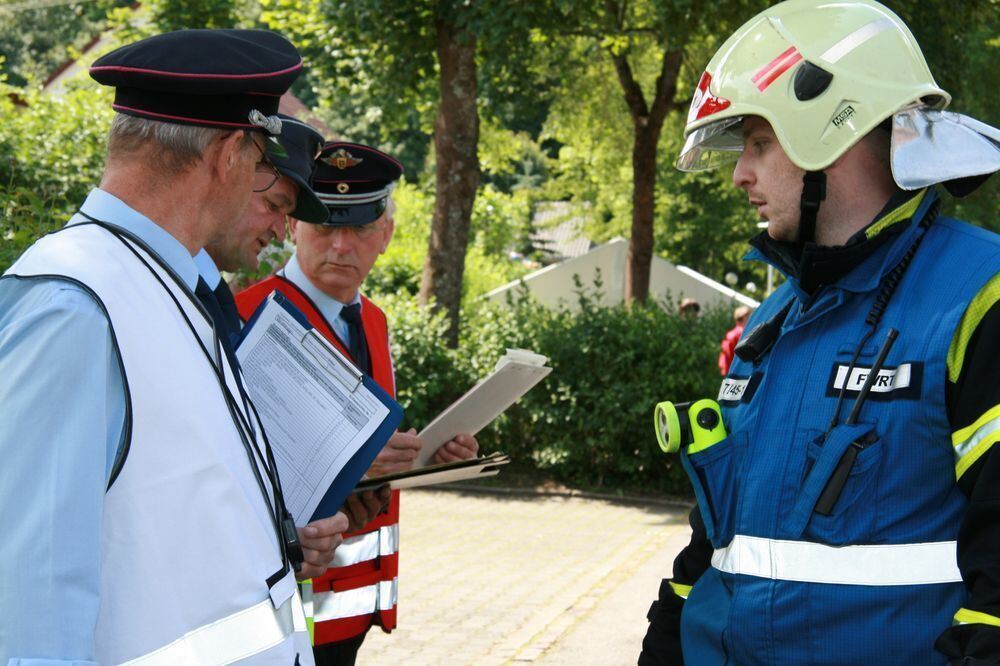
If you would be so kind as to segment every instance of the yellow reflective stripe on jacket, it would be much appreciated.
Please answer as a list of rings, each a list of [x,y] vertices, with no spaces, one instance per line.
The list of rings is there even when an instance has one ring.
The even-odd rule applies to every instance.
[[[971,425],[956,432],[952,435],[952,442],[955,449],[956,461],[956,479],[960,478],[972,465],[1000,439],[1000,405],[997,405],[986,412]]]
[[[954,617],[955,624],[983,624],[1000,627],[1000,617],[993,616],[985,613],[964,608],[960,608],[956,613]]]
[[[314,632],[314,605],[312,579],[310,578],[299,582],[299,587],[306,624],[309,636],[310,644],[315,645]]]
[[[961,372],[968,344],[979,324],[993,305],[1000,301],[1000,272],[989,281],[971,301],[956,330],[948,351],[947,360],[948,380],[955,384]]]
[[[675,594],[683,599],[687,599],[693,587],[694,586],[689,585],[685,585],[677,583],[670,581],[669,583]]]
[[[912,218],[923,201],[926,195],[927,191],[926,189],[919,194],[915,196],[871,225],[865,231],[866,237],[870,239],[876,236],[887,228],[895,224]]]

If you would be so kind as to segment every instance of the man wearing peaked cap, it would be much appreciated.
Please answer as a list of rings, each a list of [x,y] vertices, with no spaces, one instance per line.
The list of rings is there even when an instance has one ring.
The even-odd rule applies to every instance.
[[[391,395],[396,395],[386,315],[359,291],[379,255],[385,252],[394,232],[392,191],[403,170],[395,159],[376,149],[355,143],[336,142],[327,144],[318,157],[312,183],[317,195],[330,211],[324,224],[311,224],[292,219],[290,225],[297,250],[282,271],[237,295],[237,306],[245,318],[275,289],[293,301],[308,317],[313,326],[347,354]],[[378,497],[370,493],[350,500],[346,508],[354,531],[345,536],[345,545],[326,574],[312,580],[316,664],[351,666],[368,630],[377,623],[387,633],[395,627],[399,531],[399,490],[388,495]],[[410,469],[422,443],[414,430],[394,433],[368,473],[372,476]],[[439,447],[434,461],[445,462],[474,457],[478,451],[478,441],[466,433]]]
[[[274,136],[280,132],[280,123],[276,117],[280,97],[301,73],[302,60],[294,46],[278,34],[260,30],[182,30],[152,37],[120,48],[98,59],[91,67],[90,74],[99,83],[116,88],[113,109],[122,114],[179,124],[228,129],[265,130]]]
[[[205,288],[212,291],[221,309],[205,305],[210,312],[221,312],[221,320],[216,323],[231,336],[239,333],[242,326],[230,290],[218,271],[256,270],[259,263],[259,253],[274,239],[283,241],[286,236],[286,221],[289,216],[314,223],[324,223],[328,217],[328,210],[309,186],[316,158],[324,142],[322,135],[309,125],[295,118],[279,113],[278,117],[282,121],[280,142],[285,154],[281,157],[272,156],[274,168],[258,172],[255,177],[254,191],[246,210],[237,223],[229,228],[221,239],[208,245],[195,258]]]
[[[242,325],[231,291],[219,271],[257,270],[260,252],[274,239],[284,240],[286,235],[286,221],[289,216],[317,223],[327,220],[327,209],[309,186],[315,158],[324,143],[322,135],[309,125],[279,112],[281,156],[272,156],[273,167],[259,171],[255,174],[254,191],[245,212],[235,224],[225,230],[222,238],[208,245],[193,258],[199,269],[199,277],[195,293],[215,323],[222,344],[232,365],[239,365],[234,350]],[[340,535],[347,526],[346,516],[339,515],[316,521],[297,531],[304,550],[304,564],[296,576],[301,580],[322,574],[332,559],[334,550],[340,542]]]
[[[220,241],[243,213],[261,172],[271,171],[267,140],[281,132],[276,103],[302,67],[296,48],[279,36],[265,31],[196,30],[159,35],[118,49],[95,62],[92,77],[116,89],[106,171],[66,227],[35,242],[0,279],[0,452],[0,527],[5,535],[0,553],[7,574],[0,592],[0,663],[216,663],[305,664],[313,662],[293,576],[300,556],[254,411],[240,397],[239,379],[194,292],[199,274],[193,257],[203,246]]]

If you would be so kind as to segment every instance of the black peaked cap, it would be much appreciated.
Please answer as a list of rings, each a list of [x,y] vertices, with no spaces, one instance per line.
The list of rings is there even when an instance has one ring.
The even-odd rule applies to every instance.
[[[328,210],[313,191],[310,185],[313,170],[316,164],[315,159],[324,144],[324,137],[311,126],[291,116],[279,113],[282,124],[279,140],[285,150],[285,157],[272,155],[271,159],[282,175],[291,179],[298,185],[298,194],[296,200],[296,208],[290,213],[292,217],[309,223],[324,224],[329,216]]]
[[[313,177],[313,188],[330,213],[326,224],[332,226],[357,226],[371,223],[378,219],[386,209],[387,199],[395,183],[403,174],[403,167],[398,161],[385,153],[369,146],[345,142],[332,142],[325,145],[316,162],[316,167]]]
[[[295,47],[278,33],[262,30],[222,30],[199,29],[175,31],[147,38],[119,48],[99,58],[90,69],[90,76],[101,84],[116,87],[113,108],[120,113],[167,122],[225,129],[248,129],[278,134],[277,121],[267,122],[277,112],[279,100],[302,71],[302,59]]]

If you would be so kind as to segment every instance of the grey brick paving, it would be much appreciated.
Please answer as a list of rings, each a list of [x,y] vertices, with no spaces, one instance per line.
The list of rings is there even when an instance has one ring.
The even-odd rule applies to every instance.
[[[590,664],[634,664],[646,629],[645,614],[677,551],[687,542],[686,510],[659,506],[632,506],[585,498],[501,496],[412,489],[402,496],[400,580],[398,615],[399,628],[390,635],[372,630],[359,653],[358,664],[462,664],[489,665],[538,663],[548,666]]]

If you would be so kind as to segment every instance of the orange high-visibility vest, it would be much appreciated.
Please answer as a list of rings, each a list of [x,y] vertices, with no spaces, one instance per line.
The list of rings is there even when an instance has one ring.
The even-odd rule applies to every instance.
[[[399,506],[399,490],[394,490],[388,509],[358,531],[345,534],[344,541],[337,549],[333,565],[322,576],[312,579],[313,597],[314,641],[316,645],[344,640],[363,634],[376,620],[387,634],[396,626],[396,603],[398,580]],[[349,350],[309,297],[292,282],[281,276],[272,276],[240,292],[234,299],[241,317],[246,321],[261,303],[274,291],[278,291],[294,303],[307,317],[312,326],[350,358]],[[395,382],[389,347],[386,315],[373,303],[362,295],[362,324],[369,350],[372,378],[390,395],[395,397]]]

